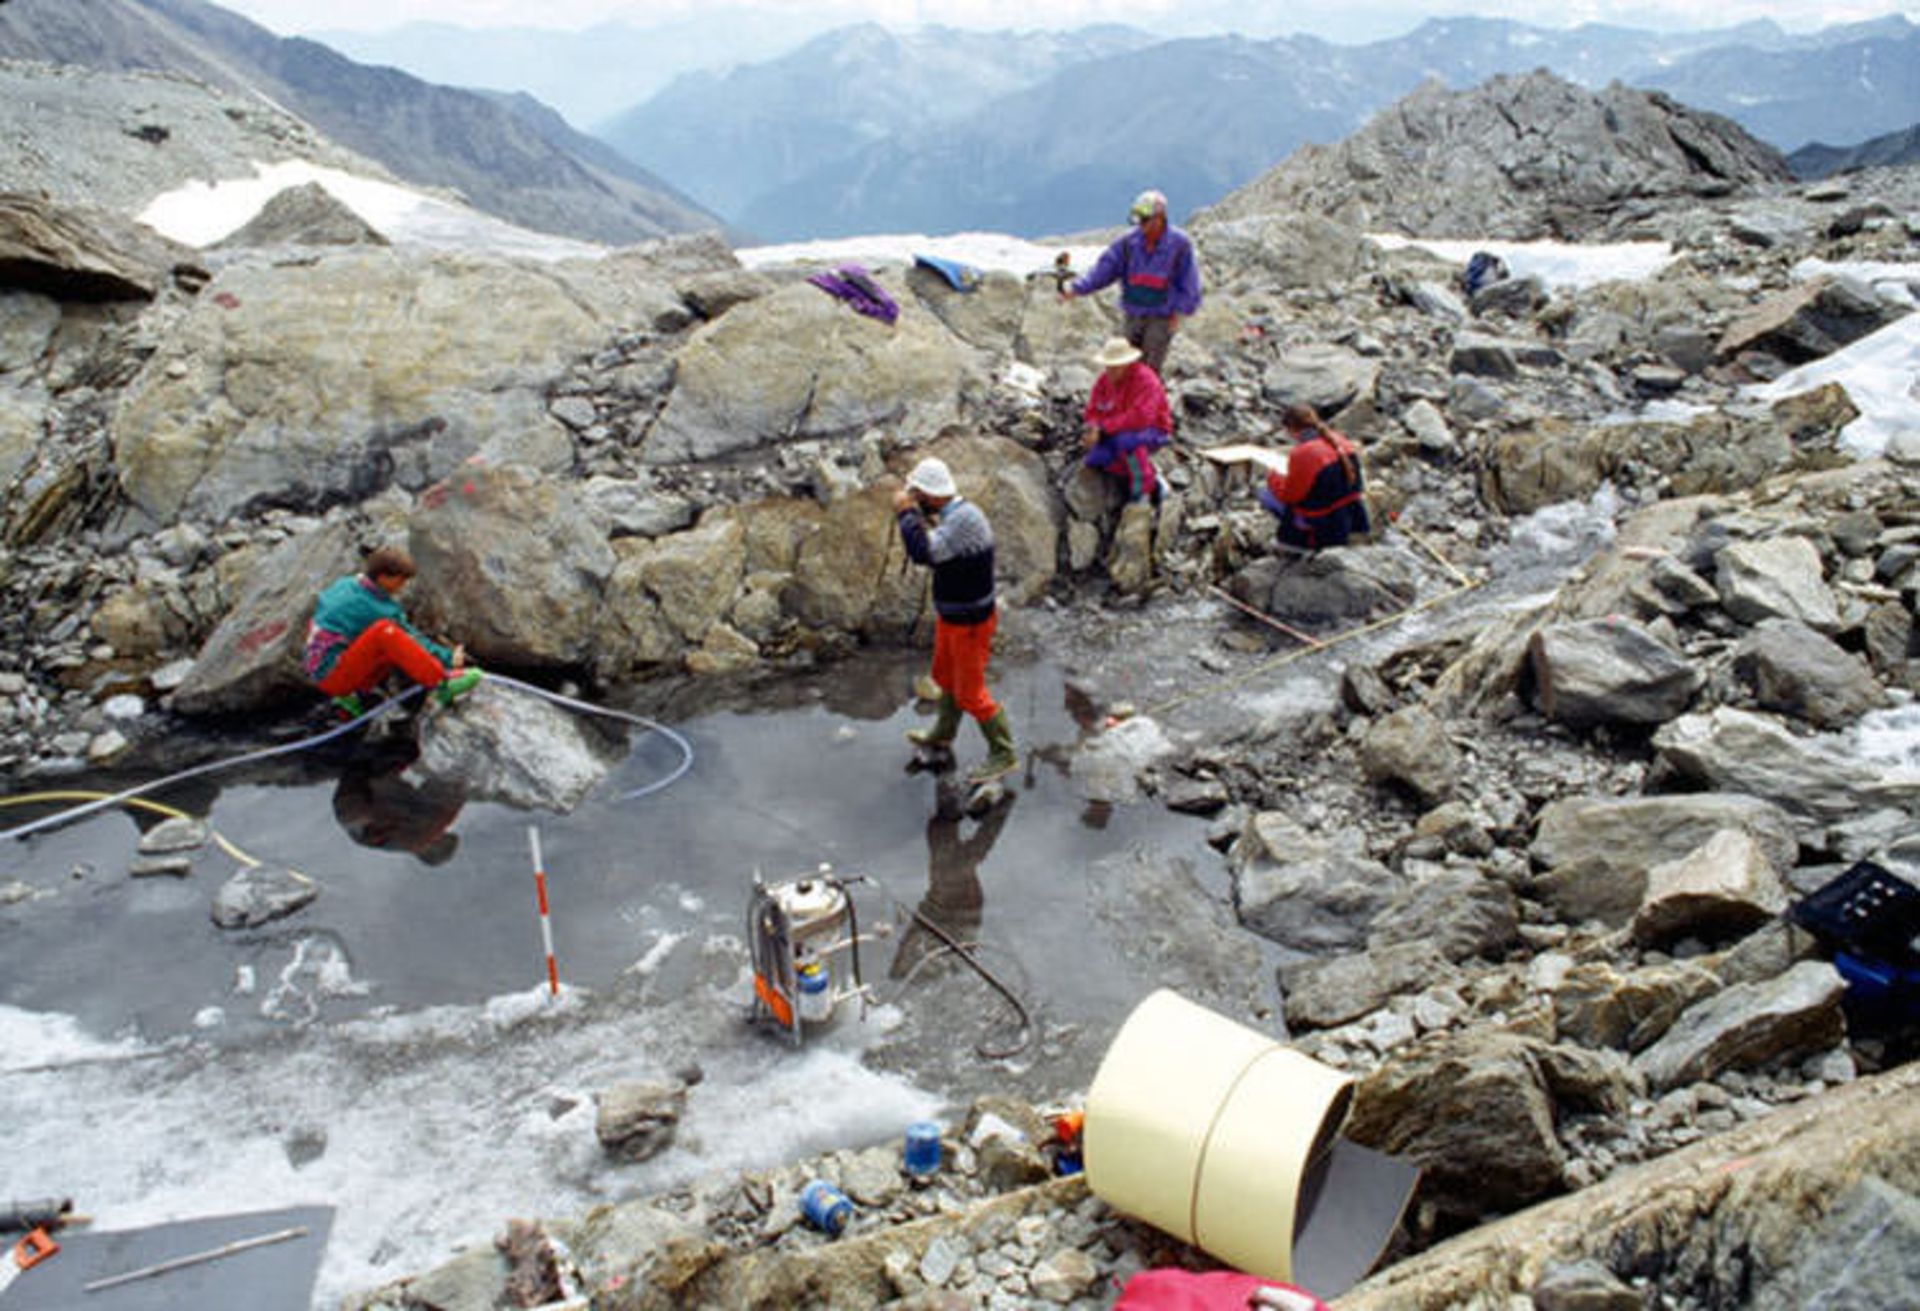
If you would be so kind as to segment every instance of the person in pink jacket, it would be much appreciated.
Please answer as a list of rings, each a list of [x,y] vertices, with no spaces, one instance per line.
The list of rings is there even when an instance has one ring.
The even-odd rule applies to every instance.
[[[1123,480],[1127,503],[1147,498],[1158,505],[1162,488],[1150,453],[1170,441],[1173,419],[1160,377],[1143,361],[1141,350],[1118,337],[1108,340],[1092,358],[1101,368],[1083,412],[1085,427],[1083,431],[1084,465]]]

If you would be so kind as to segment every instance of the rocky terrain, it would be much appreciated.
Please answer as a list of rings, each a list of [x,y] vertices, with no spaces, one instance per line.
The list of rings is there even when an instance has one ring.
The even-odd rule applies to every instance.
[[[1864,857],[1912,872],[1920,780],[1872,753],[1858,731],[1913,706],[1920,529],[1920,432],[1908,426],[1875,458],[1854,458],[1840,438],[1858,407],[1838,386],[1762,402],[1744,390],[1903,319],[1920,278],[1920,175],[1896,169],[1795,186],[1763,148],[1719,127],[1712,149],[1563,156],[1632,184],[1525,178],[1526,228],[1670,240],[1677,255],[1656,279],[1557,289],[1514,278],[1464,298],[1454,265],[1263,196],[1292,194],[1270,181],[1194,225],[1210,290],[1168,363],[1179,419],[1165,507],[1119,509],[1075,461],[1077,414],[1111,307],[1055,298],[1050,280],[993,274],[970,296],[916,271],[878,273],[904,310],[893,327],[854,315],[788,270],[746,271],[716,239],[675,239],[556,265],[359,244],[293,245],[271,224],[258,246],[197,253],[126,235],[123,218],[61,197],[0,200],[0,590],[0,766],[20,783],[106,767],[145,771],[311,702],[293,664],[311,596],[373,540],[406,541],[423,565],[417,607],[490,667],[634,701],[690,680],[775,678],[862,645],[911,641],[923,596],[890,544],[892,480],[924,453],[944,455],[996,525],[1011,640],[1149,669],[1125,718],[1072,762],[1091,799],[1211,813],[1231,896],[1171,922],[1286,949],[1278,980],[1243,975],[1208,999],[1356,1078],[1350,1136],[1421,1163],[1425,1178],[1388,1266],[1341,1307],[1799,1306],[1816,1286],[1841,1305],[1900,1305],[1920,1291],[1920,1136],[1910,1035],[1864,1024],[1826,947],[1781,918],[1788,903]],[[1167,1260],[1205,1263],[1048,1173],[1045,1123],[1024,1106],[982,1103],[951,1129],[942,1177],[910,1188],[885,1144],[562,1218],[366,1297],[366,1306],[470,1308],[572,1296],[597,1306],[1105,1306],[1115,1277]],[[1277,558],[1243,475],[1204,458],[1207,446],[1269,438],[1279,404],[1317,404],[1365,449],[1378,533],[1305,562]],[[1618,517],[1579,572],[1481,609],[1542,510],[1612,504]],[[668,1132],[685,1083],[603,1095],[608,1150],[642,1150]],[[1368,222],[1465,222],[1488,211],[1435,168]],[[1675,141],[1697,120],[1658,98],[1570,100],[1566,121],[1660,123]],[[1335,695],[1310,709],[1263,705],[1258,678],[1279,661],[1320,661]],[[820,1175],[861,1206],[837,1243],[799,1223],[798,1185]],[[1470,130],[1514,101],[1500,82],[1438,120]],[[1876,281],[1794,271],[1805,258],[1907,267]],[[1216,600],[1214,586],[1296,630],[1284,639]],[[1138,872],[1138,887],[1199,900],[1162,871]],[[1420,636],[1359,643],[1414,610]],[[1172,982],[1178,942],[1141,954]],[[1430,140],[1435,160],[1478,140]]]

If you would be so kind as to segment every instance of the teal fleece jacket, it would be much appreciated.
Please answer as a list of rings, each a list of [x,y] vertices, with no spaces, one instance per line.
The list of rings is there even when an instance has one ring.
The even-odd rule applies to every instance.
[[[427,638],[410,624],[398,600],[365,575],[352,575],[340,578],[323,590],[318,599],[310,630],[305,662],[309,676],[317,680],[326,677],[345,649],[367,628],[382,619],[394,621],[444,665],[452,662],[451,650]]]

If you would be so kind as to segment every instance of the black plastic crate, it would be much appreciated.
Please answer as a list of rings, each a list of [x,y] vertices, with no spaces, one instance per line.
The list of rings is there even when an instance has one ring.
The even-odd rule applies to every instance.
[[[1903,967],[1920,967],[1920,890],[1874,862],[1862,860],[1791,906],[1788,918],[1831,944]]]

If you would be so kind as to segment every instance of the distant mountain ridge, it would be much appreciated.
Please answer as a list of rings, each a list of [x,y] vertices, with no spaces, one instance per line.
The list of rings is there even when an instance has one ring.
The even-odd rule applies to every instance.
[[[1816,143],[1805,146],[1789,155],[1788,162],[1797,178],[1815,179],[1866,168],[1899,166],[1920,164],[1920,122],[1901,131],[1883,135],[1851,147],[1836,147]]]
[[[633,163],[521,102],[504,103],[484,94],[432,85],[396,70],[364,67],[313,41],[280,37],[226,10],[198,0],[14,0],[0,8],[0,57],[33,59],[105,70],[153,69],[186,74],[230,91],[243,92],[289,110],[339,144],[384,164],[396,177],[422,186],[453,188],[483,211],[536,230],[622,245],[670,233],[718,228],[721,221]]]
[[[934,28],[903,35],[871,23],[837,29],[770,63],[680,77],[658,95],[610,122],[597,133],[622,153],[681,186],[715,211],[737,219],[754,212],[756,200],[880,142],[914,137],[1082,62],[1153,44],[1146,33],[1120,27],[1087,28],[1073,33],[977,33]],[[802,234],[805,225],[742,223],[765,237]]]
[[[1259,39],[1229,36],[1160,41],[1132,38],[1105,52],[1081,33],[1067,33],[1078,55],[1018,86],[944,114],[931,96],[912,100],[912,87],[945,88],[957,77],[927,63],[927,45],[843,31],[819,39],[789,56],[707,79],[687,79],[613,123],[603,133],[617,147],[764,239],[791,240],[871,231],[992,229],[1039,235],[1111,224],[1140,186],[1159,185],[1182,211],[1209,204],[1257,177],[1303,144],[1336,142],[1432,77],[1455,89],[1544,67],[1594,89],[1616,80],[1660,88],[1681,103],[1719,111],[1778,145],[1798,144],[1782,124],[1820,108],[1817,68],[1830,84],[1865,60],[1896,61],[1920,38],[1920,29],[1900,18],[1795,36],[1764,20],[1708,32],[1671,33],[1598,25],[1556,31],[1502,19],[1432,19],[1405,36],[1349,47],[1306,36]],[[1920,118],[1906,107],[1920,56],[1915,54],[1903,81],[1894,62],[1878,99],[1834,83],[1827,88],[1862,132],[1889,130]],[[1003,66],[1026,38],[1010,33],[972,33],[965,49]],[[875,86],[902,87],[891,118],[878,117],[857,92]],[[859,49],[858,72],[832,62],[835,49]],[[964,79],[978,92],[1005,83],[1004,73]]]

